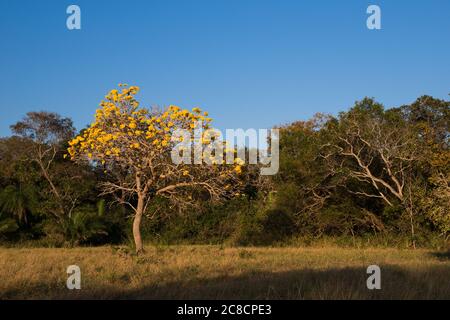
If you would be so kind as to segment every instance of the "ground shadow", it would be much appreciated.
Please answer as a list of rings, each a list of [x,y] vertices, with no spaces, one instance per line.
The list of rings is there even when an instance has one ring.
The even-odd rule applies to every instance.
[[[213,299],[227,300],[232,299],[450,299],[450,268],[446,265],[417,270],[404,269],[398,266],[380,265],[381,271],[381,290],[369,290],[366,285],[368,276],[366,268],[353,268],[317,270],[305,269],[274,273],[254,270],[238,276],[223,276],[214,278],[204,279],[200,273],[194,276],[189,275],[190,280],[154,285],[143,284],[136,289],[129,289],[125,280],[122,286],[99,286],[71,291],[64,288],[55,288],[49,291],[48,284],[37,284],[16,290],[10,290],[0,295],[5,299],[27,298],[74,299]]]
[[[432,256],[439,259],[439,260],[444,261],[450,260],[450,249],[446,251],[442,251],[436,252],[431,253]]]

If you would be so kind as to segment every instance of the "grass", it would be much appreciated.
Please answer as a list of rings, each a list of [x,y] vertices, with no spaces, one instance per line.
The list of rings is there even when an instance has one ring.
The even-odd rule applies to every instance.
[[[137,257],[128,253],[128,248],[108,247],[61,249],[29,248],[25,249],[9,248],[0,249],[0,299],[6,299],[450,299],[450,257],[448,253],[424,249],[410,250],[373,248],[357,249],[333,247],[313,248],[232,248],[216,246],[147,246],[145,255]],[[66,289],[67,267],[74,264],[82,269],[82,290],[70,290]],[[366,286],[367,267],[373,263],[381,267],[381,290],[368,290]]]

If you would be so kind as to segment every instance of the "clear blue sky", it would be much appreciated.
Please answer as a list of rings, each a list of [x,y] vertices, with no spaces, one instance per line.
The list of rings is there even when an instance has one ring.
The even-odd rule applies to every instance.
[[[20,119],[29,110],[50,110],[73,118],[78,129],[91,122],[94,112],[105,93],[122,82],[141,86],[140,101],[145,106],[174,104],[188,108],[199,106],[209,111],[219,128],[263,128],[309,117],[317,112],[338,113],[365,96],[374,97],[388,107],[411,102],[420,95],[427,94],[448,100],[450,91],[450,0],[383,1],[263,0],[188,0],[173,1],[37,0],[0,0],[0,136],[9,135],[9,125]],[[71,4],[80,5],[82,13],[82,30],[69,32],[66,27],[66,7]],[[366,9],[369,4],[378,4],[382,11],[382,31],[371,31],[366,28]]]

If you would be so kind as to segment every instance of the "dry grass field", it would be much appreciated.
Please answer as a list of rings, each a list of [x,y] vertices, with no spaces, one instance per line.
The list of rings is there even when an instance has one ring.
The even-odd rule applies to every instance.
[[[347,249],[334,247],[318,248],[225,248],[218,246],[171,246],[155,247],[147,246],[145,254],[138,257],[128,254],[126,249],[109,247],[62,249],[0,249],[0,299],[240,299],[450,299],[450,257],[448,253],[429,250],[369,249]],[[79,265],[82,276],[82,290],[67,290],[66,285],[66,268],[70,265]],[[373,264],[380,265],[382,290],[368,290],[366,286],[366,267]]]

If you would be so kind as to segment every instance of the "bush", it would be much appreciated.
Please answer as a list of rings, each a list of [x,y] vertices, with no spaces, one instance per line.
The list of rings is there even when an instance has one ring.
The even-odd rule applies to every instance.
[[[118,209],[114,208],[111,212],[105,214],[104,204],[100,201],[95,208],[87,205],[79,208],[69,217],[65,218],[61,224],[53,220],[46,220],[44,227],[45,235],[45,240],[49,245],[58,246],[95,245],[99,245],[107,243],[118,243],[124,240],[125,235],[124,231],[126,222]]]

